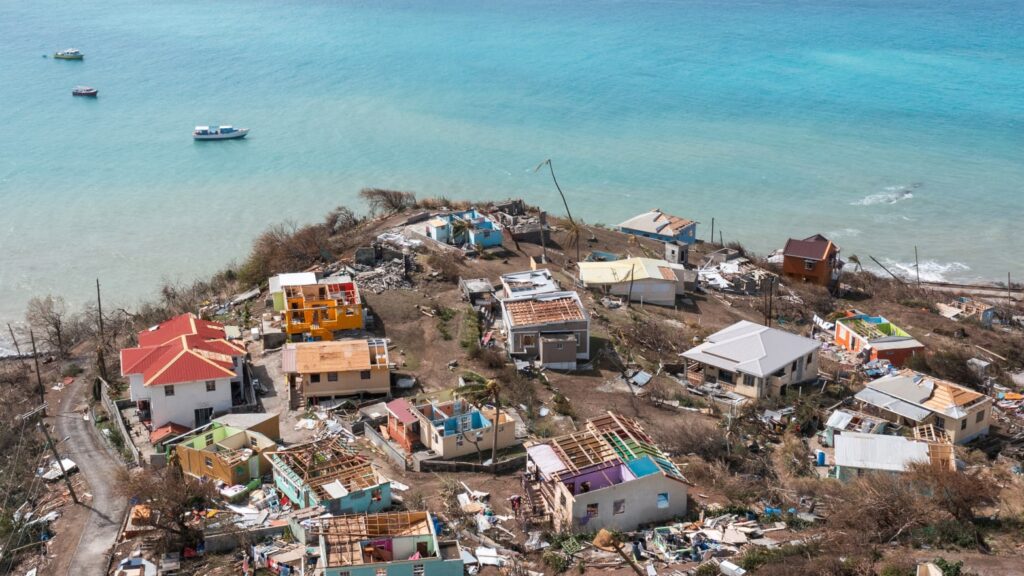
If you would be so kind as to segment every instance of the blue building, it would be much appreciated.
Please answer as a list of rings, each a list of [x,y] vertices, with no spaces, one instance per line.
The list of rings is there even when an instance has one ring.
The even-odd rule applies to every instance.
[[[502,227],[489,217],[480,213],[475,209],[467,210],[438,215],[427,221],[425,233],[428,237],[439,242],[457,245],[472,244],[480,248],[499,246],[503,243]]]
[[[689,245],[696,242],[696,221],[686,219],[666,214],[659,209],[655,209],[635,216],[621,223],[617,228],[624,233],[668,242],[672,242]]]
[[[355,454],[337,439],[330,439],[296,446],[288,449],[266,454],[272,466],[275,486],[289,499],[295,508],[301,508],[322,505],[335,514],[378,512],[390,508],[392,495],[389,481],[382,481],[369,461]]]

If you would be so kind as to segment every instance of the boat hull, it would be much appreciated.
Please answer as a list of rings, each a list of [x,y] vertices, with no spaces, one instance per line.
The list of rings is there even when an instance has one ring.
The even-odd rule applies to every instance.
[[[206,135],[193,134],[193,138],[198,141],[222,140],[239,139],[243,138],[247,135],[248,131],[247,129],[239,129],[238,131],[227,134],[204,134]]]
[[[94,98],[98,96],[98,91],[73,91],[72,94],[77,97],[92,97]]]
[[[54,57],[55,59],[70,60],[83,60],[85,55],[65,55],[55,54]]]

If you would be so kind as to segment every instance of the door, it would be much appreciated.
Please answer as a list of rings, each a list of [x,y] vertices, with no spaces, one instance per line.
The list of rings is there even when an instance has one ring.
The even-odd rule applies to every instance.
[[[200,427],[206,425],[212,420],[213,407],[208,408],[203,408],[194,410],[195,427]]]

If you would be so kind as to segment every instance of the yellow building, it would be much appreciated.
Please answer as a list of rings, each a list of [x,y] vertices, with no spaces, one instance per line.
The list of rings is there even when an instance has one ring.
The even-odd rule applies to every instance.
[[[347,277],[336,277],[322,280],[316,284],[293,286],[284,286],[283,291],[285,309],[282,312],[282,327],[289,340],[294,342],[309,341],[333,341],[341,331],[362,329],[364,325],[363,311],[357,285]]]

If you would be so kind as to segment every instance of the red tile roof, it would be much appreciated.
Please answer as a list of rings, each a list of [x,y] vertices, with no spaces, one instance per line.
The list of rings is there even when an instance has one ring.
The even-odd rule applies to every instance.
[[[189,313],[172,319],[139,335],[140,347],[123,349],[121,353],[122,375],[142,374],[145,387],[233,377],[236,375],[233,357],[245,355],[245,349],[224,339],[222,325],[197,319]]]
[[[226,337],[223,324],[202,320],[191,313],[187,313],[175,317],[138,334],[139,347],[158,346],[181,336],[196,335],[206,340],[222,339]]]
[[[827,258],[830,250],[834,245],[831,241],[819,234],[817,234],[803,240],[789,239],[784,249],[784,255],[810,260],[823,260]]]
[[[157,444],[163,440],[189,432],[191,430],[189,427],[171,422],[165,425],[152,430],[150,434],[150,444]]]

